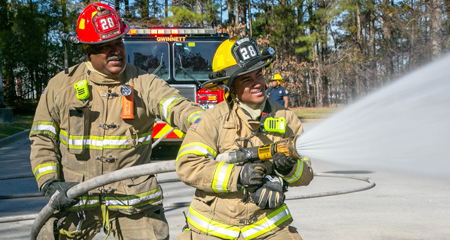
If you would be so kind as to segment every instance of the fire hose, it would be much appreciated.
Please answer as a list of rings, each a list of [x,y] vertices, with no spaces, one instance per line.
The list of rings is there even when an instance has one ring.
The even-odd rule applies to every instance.
[[[113,182],[144,175],[148,175],[175,171],[174,160],[170,161],[157,163],[151,163],[137,166],[119,170],[88,180],[77,185],[68,190],[67,195],[71,198],[75,198],[90,190]],[[375,183],[369,178],[359,177],[341,174],[323,173],[315,173],[314,176],[325,177],[331,177],[348,178],[363,181],[369,183],[367,186],[360,188],[338,191],[325,192],[306,195],[292,196],[285,199],[287,200],[291,200],[311,198],[321,197],[333,195],[337,195],[355,192],[366,190],[374,187]],[[31,239],[35,240],[41,228],[54,211],[48,203],[36,217],[31,230]],[[186,207],[190,205],[190,202],[178,202],[180,203],[166,204],[164,208],[173,208]],[[166,182],[172,182],[172,180]]]
[[[93,189],[115,182],[145,175],[153,175],[159,173],[171,172],[175,171],[175,160],[163,162],[151,163],[122,169],[99,176],[78,184],[68,190],[66,195],[70,198],[75,198]],[[277,142],[257,147],[253,147],[245,149],[236,143],[242,151],[234,151],[227,153],[219,154],[215,160],[232,163],[259,160],[266,160],[271,159],[274,153],[281,153],[298,158],[300,158],[295,149],[295,143],[296,137],[292,137],[288,139],[283,139]],[[343,194],[366,190],[374,187],[375,183],[369,178],[364,178],[348,175],[325,173],[315,173],[314,176],[327,177],[333,177],[348,178],[363,181],[370,184],[365,187],[347,190],[304,195],[290,197],[285,200],[303,199]],[[41,211],[36,218],[32,226],[31,233],[31,239],[35,240],[41,228],[54,211],[48,203]],[[176,203],[169,206],[166,205],[165,208],[172,208],[190,206],[188,201],[183,203]]]

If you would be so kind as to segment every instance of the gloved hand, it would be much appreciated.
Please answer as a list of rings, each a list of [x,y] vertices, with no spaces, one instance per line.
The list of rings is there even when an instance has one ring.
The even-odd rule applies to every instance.
[[[79,201],[76,199],[72,199],[67,197],[67,191],[72,187],[78,184],[77,182],[61,182],[56,179],[51,179],[44,183],[41,192],[49,202],[52,208],[59,211],[66,209],[72,206]]]
[[[279,206],[284,203],[284,189],[288,185],[284,186],[283,181],[280,177],[267,175],[263,180],[263,186],[258,189],[254,192],[250,194],[251,198],[259,207],[264,208],[275,208]]]
[[[289,157],[282,153],[281,154],[277,153],[273,154],[273,162],[275,166],[275,170],[281,174],[285,175],[290,173],[288,172],[290,172],[297,161],[297,160],[289,156]]]
[[[240,184],[245,187],[248,188],[257,188],[261,186],[262,186],[263,182],[262,181],[267,170],[267,167],[263,165],[265,164],[259,163],[246,163],[242,168],[240,172],[239,179]]]

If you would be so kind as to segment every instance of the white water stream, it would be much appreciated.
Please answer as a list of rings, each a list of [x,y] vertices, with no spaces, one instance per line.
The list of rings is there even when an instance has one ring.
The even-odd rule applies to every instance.
[[[387,169],[449,180],[450,176],[450,54],[441,59],[407,75],[352,104],[325,120],[309,131],[299,137],[296,143],[296,148],[300,155],[309,157],[312,161],[316,159],[366,168],[365,170]]]

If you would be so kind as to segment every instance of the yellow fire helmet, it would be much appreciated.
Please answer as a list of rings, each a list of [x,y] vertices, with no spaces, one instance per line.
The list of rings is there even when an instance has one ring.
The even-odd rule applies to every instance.
[[[210,80],[206,82],[201,86],[204,88],[212,88],[222,84],[226,84],[226,87],[230,88],[235,78],[245,74],[265,67],[272,63],[275,51],[271,47],[263,49],[260,54],[256,41],[251,38],[247,37],[236,36],[223,42],[216,51],[213,59],[212,66],[213,73],[209,74]]]
[[[279,85],[280,84],[286,82],[283,80],[281,75],[279,74],[275,74],[272,79],[272,81],[277,81]]]

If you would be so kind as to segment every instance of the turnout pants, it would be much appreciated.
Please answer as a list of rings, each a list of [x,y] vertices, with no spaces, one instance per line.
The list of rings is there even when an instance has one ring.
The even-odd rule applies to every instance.
[[[277,240],[302,240],[302,239],[296,228],[292,226],[287,226],[277,231],[270,233],[266,234],[254,239]],[[183,231],[177,238],[177,240],[215,240],[222,239],[220,238],[202,233],[198,233],[191,230],[187,231]],[[238,239],[239,240],[244,240],[244,239],[241,234]]]
[[[84,211],[85,220],[80,223],[80,218],[83,218],[82,213],[72,212],[60,212],[53,215],[45,224],[42,228],[37,238],[39,240],[78,239],[91,239],[102,230],[108,235],[112,234],[116,240],[134,240],[153,239],[164,240],[169,239],[169,233],[168,224],[164,214],[164,211],[162,207],[157,209],[152,208],[137,214],[129,215],[121,213],[117,211],[103,211],[100,207],[92,210]],[[78,231],[75,230],[79,224]]]

